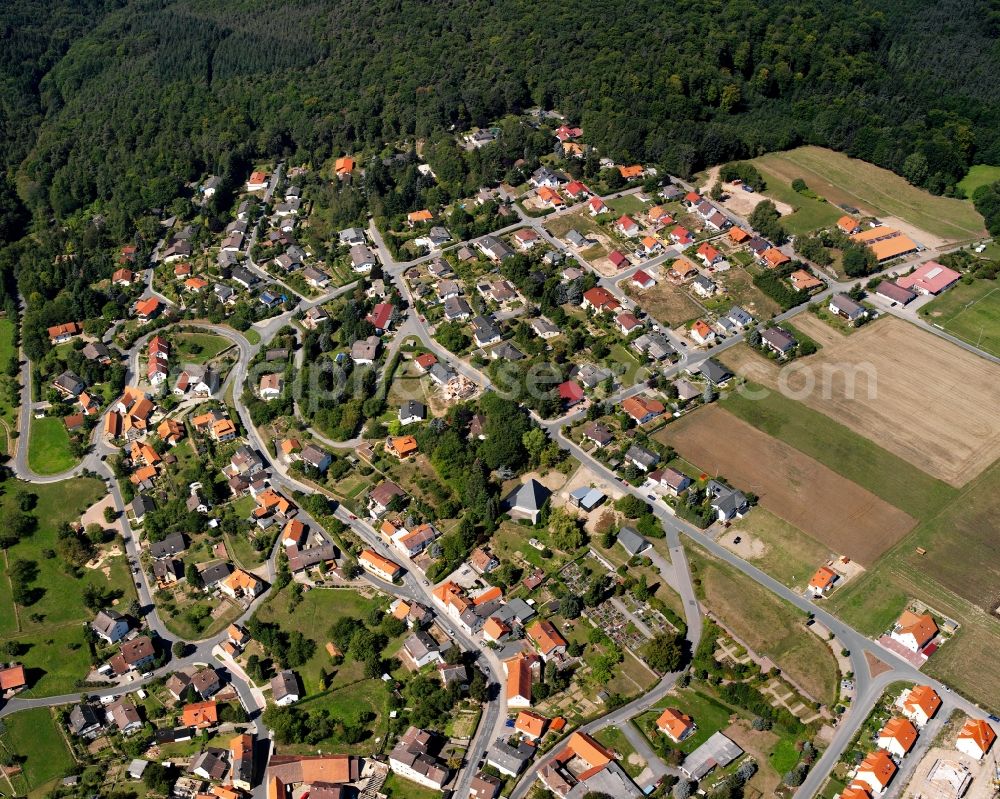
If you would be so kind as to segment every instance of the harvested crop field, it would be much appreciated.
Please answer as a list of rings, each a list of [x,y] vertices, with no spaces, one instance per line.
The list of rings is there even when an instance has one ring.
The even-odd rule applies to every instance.
[[[716,405],[711,405],[686,416],[660,431],[655,438],[675,448],[682,457],[710,473],[723,476],[737,487],[758,494],[760,506],[793,525],[838,554],[844,554],[865,565],[871,565],[915,526],[916,520],[858,485],[842,477],[813,459],[784,443],[763,433]]]
[[[803,314],[794,319],[802,331],[823,346],[819,353],[780,369],[747,348],[734,348],[721,359],[751,380],[780,391],[823,413],[935,477],[959,488],[981,473],[1000,456],[1000,417],[995,410],[995,387],[1000,381],[1000,367],[896,318],[884,318],[846,337],[811,315]]]

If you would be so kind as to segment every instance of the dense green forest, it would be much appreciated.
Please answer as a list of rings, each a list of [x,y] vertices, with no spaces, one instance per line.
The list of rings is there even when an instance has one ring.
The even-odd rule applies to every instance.
[[[79,210],[102,214],[108,238],[130,236],[136,219],[149,209],[170,204],[185,183],[209,171],[241,180],[251,160],[280,155],[318,164],[342,152],[373,151],[386,142],[483,125],[536,105],[558,109],[585,129],[586,140],[612,159],[645,161],[685,176],[708,164],[808,143],[829,146],[891,169],[936,192],[952,192],[970,163],[1000,163],[1000,59],[996,44],[1000,15],[998,0],[715,0],[679,6],[650,0],[573,0],[561,4],[522,0],[365,0],[172,0],[7,0],[0,8],[0,156],[8,180],[0,180],[0,235],[10,242],[26,231],[28,211],[43,227],[52,219],[70,220]]]

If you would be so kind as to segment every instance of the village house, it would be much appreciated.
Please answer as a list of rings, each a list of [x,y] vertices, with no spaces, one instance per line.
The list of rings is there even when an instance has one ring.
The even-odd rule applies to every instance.
[[[277,674],[271,679],[270,684],[272,698],[276,705],[281,706],[287,706],[299,700],[300,696],[299,682],[297,676],[293,670],[283,670]]]
[[[807,587],[811,597],[816,598],[827,596],[840,576],[834,570],[827,566],[821,566],[811,577]]]
[[[770,327],[761,332],[761,342],[768,349],[782,357],[786,357],[795,350],[798,345],[798,341],[790,333],[779,327]]]
[[[656,453],[638,444],[633,444],[627,450],[625,456],[625,462],[633,466],[643,472],[647,472],[656,467],[660,460],[660,456]]]
[[[582,307],[586,309],[592,309],[597,313],[601,313],[607,311],[616,311],[620,308],[620,304],[613,296],[610,291],[600,286],[596,286],[583,293]]]
[[[394,306],[389,303],[378,303],[373,307],[371,312],[367,315],[366,319],[375,329],[376,334],[381,335],[387,332],[391,329],[395,312]]]
[[[990,724],[981,719],[968,719],[958,734],[955,746],[957,750],[978,761],[982,759],[989,751],[998,737]]]
[[[910,720],[900,717],[894,717],[889,720],[878,734],[876,741],[877,747],[884,750],[900,760],[909,753],[917,738],[917,732]]]
[[[284,390],[284,379],[281,373],[265,374],[260,380],[258,393],[262,400],[268,401],[278,398]]]
[[[68,341],[83,332],[81,325],[75,322],[70,322],[47,328],[47,333],[51,344],[54,346]]]
[[[896,705],[904,716],[920,728],[924,727],[936,714],[942,703],[941,698],[934,689],[927,685],[916,685],[903,691],[897,701]]]
[[[868,754],[859,765],[854,778],[856,782],[863,783],[874,794],[881,794],[888,786],[897,772],[897,767],[887,752],[881,749],[876,749]]]
[[[900,616],[891,632],[890,637],[912,652],[919,652],[935,639],[938,633],[938,628],[933,618],[928,614],[916,614],[906,609]]]
[[[714,479],[709,481],[706,487],[710,505],[716,512],[719,521],[730,521],[735,518],[741,518],[749,511],[750,505],[746,497],[740,492]]]
[[[380,555],[371,549],[364,549],[358,558],[359,565],[367,572],[387,582],[393,582],[396,578],[400,576],[403,570],[401,566],[393,561]]]
[[[645,424],[660,415],[665,411],[665,407],[663,403],[658,400],[640,395],[627,398],[621,403],[622,410],[626,413],[638,424]]]
[[[845,294],[839,293],[831,296],[828,306],[830,312],[846,320],[852,324],[855,324],[867,315],[867,311],[864,306],[850,298]]]
[[[352,344],[351,351],[351,359],[355,365],[373,365],[378,356],[378,352],[381,344],[379,337],[373,335],[366,338],[357,340]]]
[[[690,336],[695,343],[705,346],[713,343],[716,339],[716,334],[708,324],[704,320],[698,319],[692,326],[689,332]]]
[[[447,766],[436,758],[435,754],[439,746],[435,735],[418,728],[410,726],[400,738],[389,754],[388,760],[390,769],[395,773],[426,788],[441,791],[450,776],[450,771]]]
[[[799,269],[789,275],[788,279],[793,290],[804,292],[813,292],[822,288],[826,285],[822,281],[804,269]]]
[[[111,608],[99,611],[90,625],[94,633],[108,644],[114,644],[123,639],[129,631],[130,627],[128,619]]]
[[[692,717],[674,708],[666,708],[656,721],[657,728],[676,744],[684,740],[695,731],[696,726]]]
[[[526,635],[544,660],[559,656],[565,653],[567,645],[566,641],[552,623],[546,620],[537,620],[527,627],[525,631]]]

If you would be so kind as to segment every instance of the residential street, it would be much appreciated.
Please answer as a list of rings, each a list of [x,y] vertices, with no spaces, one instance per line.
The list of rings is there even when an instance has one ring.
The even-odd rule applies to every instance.
[[[935,687],[949,708],[958,708],[977,718],[985,713],[825,611],[822,604],[805,599],[655,503],[652,509],[664,528],[668,558],[661,552],[651,553],[652,564],[682,599],[689,645],[694,651],[702,635],[703,619],[680,536],[685,536],[774,594],[821,621],[849,651],[857,689],[857,697],[839,723],[832,741],[795,795],[801,799],[812,799],[886,685],[899,680],[916,680]],[[15,475],[29,483],[54,483],[88,470],[105,479],[117,510],[121,513],[127,556],[140,564],[140,548],[128,519],[122,493],[105,458],[118,450],[106,444],[97,425],[90,452],[78,466],[60,475],[40,476],[30,470],[27,457],[34,405],[31,401],[31,365],[22,355],[21,373],[22,389],[17,446],[10,463]],[[408,338],[416,338],[439,359],[485,390],[493,388],[488,377],[463,359],[455,357],[435,340],[427,323],[417,313],[402,273],[430,259],[430,255],[405,262],[394,262],[373,222],[368,231],[384,266],[385,279],[394,283],[411,307],[403,315],[384,357],[388,365]],[[454,638],[463,649],[478,653],[476,661],[496,690],[484,709],[483,717],[453,787],[457,798],[467,796],[470,782],[492,742],[505,735],[506,711],[503,670],[494,650],[455,627]],[[225,326],[185,321],[185,325],[223,336],[238,349],[238,358],[225,384],[232,385],[235,408],[250,444],[266,457],[270,450],[241,399],[247,384],[249,363],[292,318],[292,310],[253,326],[261,341],[253,346],[243,334]],[[265,698],[232,663],[221,662],[212,650],[226,637],[221,632],[207,639],[187,642],[192,651],[180,660],[173,660],[146,679],[88,692],[94,696],[117,695],[137,688],[186,664],[209,663],[225,670],[252,719],[258,737],[266,740],[270,734],[259,718]],[[382,592],[444,610],[431,593],[432,587],[413,563],[388,546],[369,523],[338,506],[335,516],[375,549],[400,561],[407,573],[399,586],[365,578]],[[618,725],[647,761],[654,780],[669,772],[628,720],[654,706],[671,690],[681,673],[666,674],[648,693],[579,728],[587,733]],[[556,443],[604,481],[645,501],[645,493],[631,486],[565,436],[564,431],[585,417],[582,409],[553,420],[535,419]],[[656,371],[669,379],[742,342],[743,335],[733,335],[713,347],[697,350],[675,343],[682,356],[677,363]],[[138,599],[144,609],[144,623],[169,646],[174,639],[155,608],[148,575],[140,568],[135,576]],[[0,718],[30,707],[48,707],[77,702],[79,693],[43,698],[13,698],[0,709]],[[998,364],[1000,360],[922,321],[915,313],[901,308],[886,308],[892,314]],[[281,463],[273,462],[271,482],[279,491],[314,493],[313,487],[295,478]],[[512,792],[511,799],[524,799],[540,769],[553,758],[551,751],[535,760]],[[566,249],[542,227],[546,218],[528,218],[517,208],[518,220],[497,233],[528,225],[555,248]],[[129,385],[138,383],[139,354],[152,333],[139,337],[127,354]],[[298,305],[300,311],[353,291],[355,282]],[[602,277],[599,283],[624,300],[617,283],[641,267],[635,266],[613,278]],[[872,679],[865,658],[866,652],[888,664],[891,669]],[[644,390],[644,383],[621,387],[608,401],[615,404]],[[820,301],[854,284],[833,282],[811,301]],[[270,554],[265,569],[268,582],[273,582],[280,539]],[[245,621],[268,596],[270,587],[244,610],[238,621]],[[314,431],[310,432],[332,447],[354,446],[360,439],[335,443]],[[642,265],[651,267],[675,256],[673,248]],[[776,321],[789,320],[806,309],[803,305],[776,316]],[[314,529],[323,529],[302,509],[297,517]],[[257,799],[267,794],[262,785],[254,789]],[[152,297],[151,277],[145,292]]]

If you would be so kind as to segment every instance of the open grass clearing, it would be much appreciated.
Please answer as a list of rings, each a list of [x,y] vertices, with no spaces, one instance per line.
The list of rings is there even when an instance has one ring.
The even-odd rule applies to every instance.
[[[22,623],[22,629],[35,631],[40,627],[90,618],[90,612],[82,603],[81,594],[85,585],[92,584],[128,592],[131,581],[124,563],[124,558],[114,558],[107,562],[111,573],[108,577],[99,570],[86,569],[83,578],[79,580],[67,575],[62,561],[47,554],[49,550],[55,551],[60,524],[78,521],[83,512],[104,494],[104,483],[94,478],[74,478],[56,483],[25,486],[25,490],[37,497],[36,508],[31,512],[37,519],[37,528],[32,534],[23,538],[6,552],[8,564],[18,560],[32,561],[38,566],[38,576],[33,585],[40,590],[38,599],[21,615],[38,614],[43,617],[42,622]],[[0,500],[0,510],[12,513],[17,506],[14,486],[8,483],[8,491]]]
[[[75,762],[50,708],[31,708],[6,717],[3,722],[4,731],[0,738],[0,744],[8,751],[26,758],[20,776],[29,797],[40,797],[48,795],[57,780],[73,771]]]
[[[34,563],[39,573],[31,585],[39,594],[31,606],[14,608],[4,566],[4,586],[0,594],[0,637],[16,641],[23,649],[18,658],[26,667],[29,687],[27,696],[43,696],[72,692],[89,669],[90,655],[84,638],[82,622],[91,618],[93,613],[83,605],[81,597],[86,586],[93,585],[119,593],[125,603],[135,595],[124,557],[106,559],[102,570],[85,569],[81,580],[69,575],[60,559],[46,554],[56,548],[58,527],[65,522],[73,522],[104,493],[104,484],[97,479],[76,478],[58,483],[30,485],[26,489],[38,497],[34,512],[38,520],[37,529],[5,552],[6,563],[22,560]],[[8,490],[0,500],[0,511],[13,512],[17,502],[13,485],[8,484]]]
[[[78,461],[70,452],[70,436],[62,419],[57,417],[47,417],[39,419],[30,419],[30,438],[28,444],[28,463],[31,470],[39,475],[49,475],[61,473],[76,466]]]
[[[919,313],[928,322],[992,355],[1000,357],[1000,280],[976,280],[971,283],[960,282],[941,296],[919,309]]]
[[[336,747],[338,752],[363,756],[372,755],[377,747],[374,739],[384,737],[388,731],[388,708],[389,690],[383,681],[376,679],[365,679],[362,674],[352,678],[351,682],[338,680],[339,674],[335,677],[330,690],[304,700],[297,705],[303,711],[310,712],[327,710],[331,717],[352,726],[365,726],[370,733],[357,744],[346,744],[336,741],[326,741],[327,747]],[[323,748],[325,742],[314,744],[295,745],[282,748],[290,753],[313,754],[318,746]],[[360,664],[355,664],[361,672]]]
[[[825,148],[806,146],[783,152],[769,154],[753,160],[754,164],[765,169],[790,187],[792,179],[802,178],[813,192],[825,198],[832,207],[843,204],[859,208],[865,213],[883,218],[884,223],[891,224],[885,217],[894,217],[941,240],[956,241],[979,236],[983,230],[983,222],[970,201],[939,197],[911,185],[903,178],[885,169]],[[921,242],[927,246],[937,246],[925,236]]]
[[[9,424],[12,429],[16,419],[18,407],[18,395],[13,393],[8,396],[8,385],[15,383],[17,378],[4,375],[0,384],[0,418]],[[15,328],[14,322],[5,317],[0,317],[0,369],[5,369],[11,358],[16,358],[18,354],[14,346]],[[0,428],[0,438],[6,450],[6,436]]]
[[[612,200],[607,203],[608,207],[617,215],[627,214],[633,217],[640,215],[646,210],[646,204],[634,194],[628,194]]]
[[[767,319],[772,317],[780,311],[780,306],[754,285],[752,276],[746,269],[734,266],[727,271],[718,274],[713,278],[726,288],[720,304],[725,312],[733,305],[739,305],[747,311],[757,319]]]
[[[546,220],[544,226],[550,234],[558,238],[564,238],[569,231],[574,229],[586,236],[606,235],[606,231],[587,212],[578,211],[573,213],[568,213]]]
[[[683,457],[712,475],[724,477],[735,486],[758,495],[760,506],[788,522],[828,548],[831,553],[844,554],[864,564],[870,564],[912,529],[916,520],[796,449],[744,422],[714,403],[686,415],[654,436],[657,440],[672,447]]]
[[[175,348],[175,359],[182,363],[193,363],[198,364],[205,363],[215,358],[218,354],[232,345],[227,339],[211,333],[194,332],[190,333],[175,333],[170,336]]]
[[[995,413],[994,389],[1000,377],[1000,367],[897,318],[883,318],[864,327],[853,336],[840,336],[821,321],[807,314],[795,317],[800,329],[824,345],[821,351],[805,360],[781,367],[760,358],[748,359],[749,349],[728,351],[722,359],[752,380],[793,397],[846,426],[935,477],[959,488],[1000,457],[1000,415]]]
[[[390,773],[381,791],[391,799],[439,799],[441,792],[427,788],[404,778],[394,773]]]
[[[764,194],[795,209],[791,214],[783,216],[781,222],[784,228],[792,235],[801,235],[834,224],[839,217],[843,215],[843,211],[830,202],[805,196],[794,191],[791,187],[791,180],[784,175],[771,169],[767,160],[770,156],[766,156],[754,162],[767,184]]]
[[[957,184],[959,188],[963,190],[967,197],[971,199],[976,189],[982,186],[992,184],[1000,179],[1000,166],[996,166],[980,164],[970,167],[965,177]]]
[[[338,618],[349,617],[365,620],[372,608],[389,604],[383,598],[371,599],[352,589],[314,589],[303,595],[301,604],[289,611],[289,591],[286,587],[272,596],[258,611],[258,615],[263,621],[274,622],[287,631],[296,630],[316,642],[316,651],[312,658],[297,670],[302,680],[307,697],[320,691],[319,673],[321,669],[332,670],[331,659],[324,646],[328,640],[327,632]],[[363,668],[349,659],[338,669],[338,674],[331,686],[341,685],[340,679],[363,677]],[[351,672],[352,667],[358,667],[357,675]]]
[[[848,479],[866,488],[892,505],[919,519],[927,518],[955,496],[956,489],[928,475],[915,466],[820,412],[776,391],[768,391],[761,396],[760,386],[750,384],[748,392],[731,392],[721,400],[722,407],[751,425],[801,451]]]
[[[831,704],[837,697],[839,675],[835,659],[826,644],[803,627],[806,615],[733,568],[709,555],[695,545],[688,545],[688,555],[700,584],[698,590],[705,604],[734,635],[759,654],[767,656],[778,665],[787,679],[818,701]]]
[[[642,309],[658,322],[672,328],[682,325],[703,315],[703,308],[696,303],[683,288],[661,280],[648,290],[639,290],[630,280],[620,284],[626,293],[640,305]]]
[[[645,766],[645,761],[637,754],[635,749],[622,731],[617,726],[609,726],[594,734],[594,738],[604,746],[617,754],[620,764],[633,779],[637,778]]]
[[[732,549],[766,573],[793,589],[803,589],[816,568],[826,562],[831,553],[829,548],[802,533],[799,529],[762,507],[758,507],[735,525],[732,530],[723,535],[719,542]],[[756,546],[752,547],[752,554],[746,555],[739,545],[730,545],[735,536],[741,536],[745,542],[748,537],[759,544],[760,549]]]

